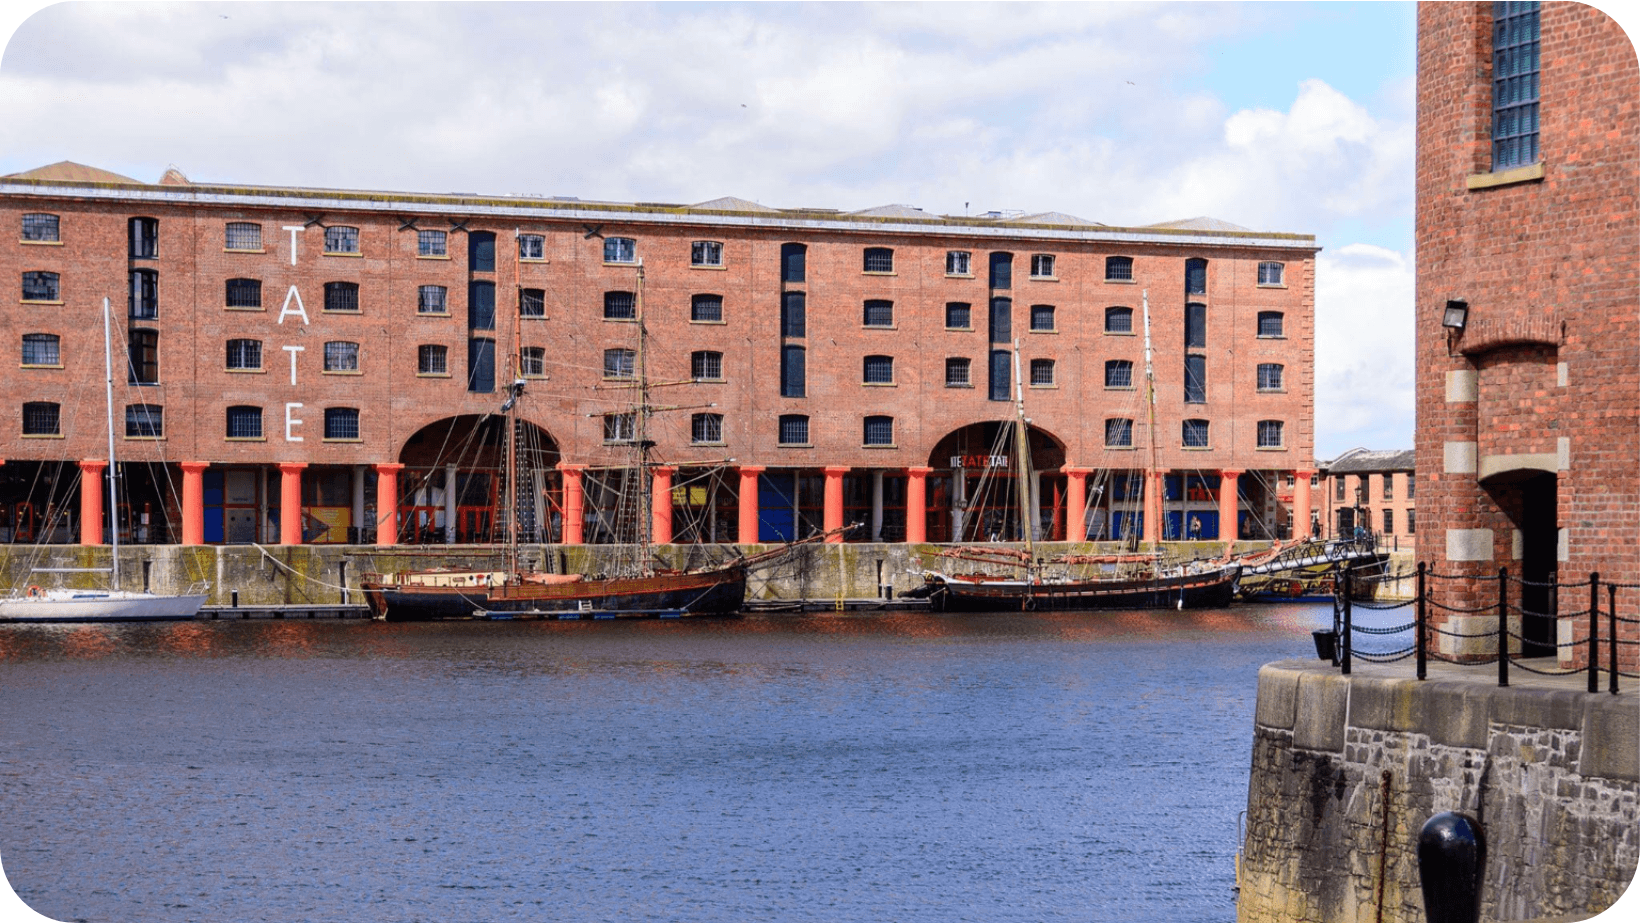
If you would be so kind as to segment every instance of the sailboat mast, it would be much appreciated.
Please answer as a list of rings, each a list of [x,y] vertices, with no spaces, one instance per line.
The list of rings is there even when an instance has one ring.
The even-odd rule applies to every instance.
[[[637,269],[637,282],[635,296],[635,313],[637,332],[634,371],[637,377],[638,402],[635,412],[635,433],[637,449],[637,475],[640,491],[637,518],[638,557],[635,563],[640,569],[648,566],[652,532],[653,487],[648,452],[651,444],[649,438],[649,417],[651,412],[646,364],[646,324],[644,312],[644,269],[640,258]]]
[[[1015,444],[1017,493],[1022,536],[1027,556],[1027,574],[1035,567],[1034,534],[1037,526],[1032,515],[1031,493],[1030,487],[1033,476],[1023,399],[1023,385],[1019,352],[1019,341],[1014,341],[1013,366],[1015,381]]]
[[[1144,290],[1142,294],[1146,388],[1148,455],[1143,492],[1141,496],[1149,500],[1151,491],[1160,490],[1154,483],[1157,465],[1155,386],[1152,356],[1151,327],[1148,305],[1148,290]],[[1153,506],[1157,516],[1161,516],[1162,507],[1159,496]],[[1160,536],[1162,523],[1152,524],[1154,535]],[[1147,508],[1152,505],[1145,503]]]
[[[103,304],[105,335],[105,380],[108,453],[108,518],[112,547],[112,590],[120,590],[119,537],[117,517],[117,484],[113,416],[113,375],[111,339],[111,311],[109,298],[104,297]]]

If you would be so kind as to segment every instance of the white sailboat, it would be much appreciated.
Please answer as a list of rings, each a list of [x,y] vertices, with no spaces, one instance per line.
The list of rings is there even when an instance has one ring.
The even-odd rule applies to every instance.
[[[110,590],[44,588],[32,583],[13,589],[11,596],[0,600],[0,622],[97,622],[188,619],[197,613],[207,596],[199,586],[184,595],[166,595],[120,589],[117,475],[113,422],[113,373],[111,339],[111,312],[109,299],[103,301],[104,322],[108,451],[108,509],[112,551],[112,568],[32,568],[29,574],[80,573],[111,573]]]

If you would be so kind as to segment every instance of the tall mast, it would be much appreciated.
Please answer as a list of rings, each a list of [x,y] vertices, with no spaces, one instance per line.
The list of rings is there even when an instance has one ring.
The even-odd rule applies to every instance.
[[[1149,492],[1159,490],[1154,481],[1157,465],[1155,387],[1152,357],[1151,328],[1148,304],[1148,290],[1142,291],[1147,414],[1147,432],[1148,454],[1143,492],[1141,496],[1149,500]],[[1156,497],[1154,507],[1157,517],[1160,518],[1162,509],[1161,498]],[[1158,522],[1152,525],[1154,535],[1161,536],[1162,523]],[[1147,502],[1144,506],[1148,508],[1152,505]]]
[[[649,385],[646,367],[646,326],[643,303],[645,277],[641,257],[637,267],[637,282],[635,296],[635,309],[637,336],[634,371],[637,377],[638,403],[635,409],[635,433],[637,449],[637,475],[640,491],[637,518],[638,557],[634,565],[641,570],[648,566],[652,533],[652,511],[653,506],[651,472],[648,456],[650,445],[648,426],[651,409],[649,399]]]
[[[117,484],[113,416],[113,382],[111,336],[111,311],[109,298],[104,297],[103,308],[105,327],[105,378],[108,454],[108,517],[112,548],[112,588],[117,591],[120,587],[119,544],[117,513]]]
[[[1037,526],[1031,514],[1031,483],[1033,476],[1027,430],[1027,421],[1024,413],[1022,377],[1019,354],[1019,341],[1014,341],[1013,366],[1015,381],[1015,443],[1017,494],[1022,537],[1027,555],[1027,575],[1033,572],[1035,560],[1034,547],[1034,533]]]

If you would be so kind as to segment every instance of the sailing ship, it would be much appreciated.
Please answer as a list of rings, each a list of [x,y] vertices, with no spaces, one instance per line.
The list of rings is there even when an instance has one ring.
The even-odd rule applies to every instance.
[[[994,612],[1033,610],[1062,610],[1204,608],[1225,606],[1234,600],[1241,565],[1228,555],[1218,560],[1165,564],[1159,551],[1095,555],[1067,555],[1048,561],[1037,558],[1034,541],[1035,525],[1030,522],[1030,447],[1017,340],[1013,354],[1015,420],[1011,424],[1018,483],[1014,492],[1019,511],[1023,549],[997,545],[952,548],[938,553],[940,557],[1005,567],[1011,574],[923,569],[924,584],[909,595],[928,598],[932,609],[939,611]],[[1149,474],[1155,470],[1155,394],[1147,292],[1144,309],[1146,379],[1150,446],[1146,483],[1154,483]],[[1090,567],[1098,569],[1096,574],[1075,573]]]
[[[0,601],[0,622],[98,622],[189,619],[196,615],[207,597],[203,585],[197,585],[185,594],[170,595],[124,590],[120,587],[118,510],[118,484],[113,423],[113,378],[110,301],[105,297],[103,304],[105,335],[106,407],[107,412],[109,524],[112,552],[112,568],[31,568],[29,573],[111,573],[111,590],[46,589],[34,584],[14,589],[9,597]]]
[[[608,551],[597,574],[564,574],[525,570],[520,561],[517,515],[508,515],[504,567],[497,569],[431,569],[365,573],[360,585],[374,618],[391,621],[489,618],[587,618],[674,617],[736,614],[744,601],[748,569],[787,554],[787,547],[694,569],[660,568],[653,559],[650,526],[646,513],[652,509],[653,478],[648,419],[658,408],[650,404],[644,349],[646,335],[643,308],[643,268],[639,263],[634,303],[637,346],[634,359],[631,454],[621,485],[634,494],[619,505],[628,515],[617,525],[633,533]],[[517,481],[519,421],[516,409],[527,383],[516,377],[500,410],[505,423],[502,497],[517,497]]]

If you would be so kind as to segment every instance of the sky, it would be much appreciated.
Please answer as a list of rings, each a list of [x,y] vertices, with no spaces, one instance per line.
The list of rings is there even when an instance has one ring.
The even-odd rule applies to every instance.
[[[1317,244],[1316,456],[1327,460],[1352,447],[1411,448],[1413,431],[1413,209],[1415,9],[1412,3],[770,4],[412,4],[79,2],[0,12],[0,125],[34,127],[0,137],[0,175],[70,159],[153,183],[172,164],[193,181],[433,192],[522,193],[691,204],[730,194],[777,207],[859,209],[897,202],[956,216],[996,209],[1063,212],[1110,225],[1139,225],[1208,215],[1256,230],[1315,234]]]

